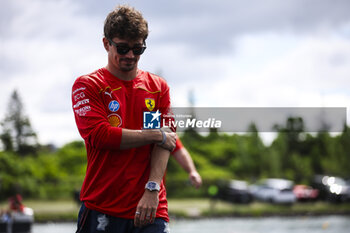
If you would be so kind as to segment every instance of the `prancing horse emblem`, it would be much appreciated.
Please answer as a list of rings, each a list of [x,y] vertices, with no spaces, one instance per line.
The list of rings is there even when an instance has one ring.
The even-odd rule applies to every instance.
[[[145,104],[149,111],[152,111],[154,109],[155,105],[155,100],[152,98],[145,98]]]

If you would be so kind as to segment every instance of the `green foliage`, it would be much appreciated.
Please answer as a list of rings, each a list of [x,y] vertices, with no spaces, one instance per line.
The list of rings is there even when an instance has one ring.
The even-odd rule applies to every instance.
[[[209,197],[208,188],[213,185],[217,185],[219,180],[232,179],[240,179],[252,182],[261,178],[274,177],[293,179],[296,183],[308,184],[315,174],[325,174],[350,178],[350,131],[346,125],[341,134],[333,136],[325,132],[314,134],[303,133],[302,119],[292,120],[288,119],[285,126],[279,126],[279,132],[274,141],[268,146],[264,145],[254,124],[247,134],[220,134],[213,130],[207,135],[201,135],[194,131],[189,131],[180,136],[183,143],[191,155],[198,171],[202,175],[203,183],[201,189],[196,189],[191,186],[188,179],[188,175],[172,157],[169,161],[166,179],[167,193],[169,197],[183,198],[188,197]],[[20,192],[27,198],[40,198],[51,199],[72,197],[73,191],[80,188],[86,171],[86,153],[84,143],[80,141],[76,141],[67,144],[53,152],[44,148],[36,154],[23,157],[14,152],[8,151],[0,152],[0,199],[4,199],[16,192]]]
[[[175,161],[170,160],[167,176],[167,183],[168,195],[171,197],[183,197],[184,194],[196,196],[201,195],[208,196],[207,190],[210,185],[218,182],[223,179],[241,179],[250,182],[263,178],[273,177],[290,179],[298,183],[309,184],[313,178],[315,174],[324,174],[340,176],[346,178],[350,178],[350,135],[349,128],[345,125],[342,134],[332,137],[328,132],[321,132],[317,134],[309,134],[304,132],[303,120],[300,118],[289,118],[286,122],[285,126],[275,126],[278,130],[278,134],[274,141],[268,146],[264,145],[255,126],[251,125],[248,133],[241,135],[234,134],[230,135],[226,134],[220,134],[212,131],[206,137],[193,131],[186,132],[180,137],[184,145],[189,151],[204,182],[201,191],[194,192],[191,186],[185,185],[188,178],[186,174]]]
[[[74,190],[80,188],[85,174],[86,166],[86,154],[84,144],[81,142],[73,142],[64,146],[56,152],[44,153],[39,152],[36,156],[31,156],[21,157],[20,155],[10,152],[0,152],[0,198],[3,199],[19,192],[25,197],[51,199],[64,198],[71,197]]]
[[[181,137],[182,142],[190,153],[197,168],[203,179],[203,186],[198,190],[192,188],[188,180],[188,175],[173,159],[169,160],[166,180],[168,196],[173,197],[209,197],[208,188],[217,185],[218,181],[228,179],[241,179],[249,181],[254,181],[261,178],[274,177],[287,178],[299,183],[308,183],[315,174],[327,174],[350,178],[350,129],[345,125],[342,133],[336,136],[332,136],[325,131],[314,135],[305,133],[303,119],[298,117],[287,118],[285,125],[276,125],[278,135],[269,147],[264,145],[254,124],[250,125],[247,133],[243,135],[231,134],[221,134],[213,129],[205,136],[193,130],[186,131]],[[22,193],[24,197],[52,199],[72,196],[73,191],[80,188],[86,171],[86,153],[84,143],[80,141],[71,142],[54,152],[48,147],[42,147],[38,144],[36,135],[32,128],[28,117],[24,114],[23,105],[17,92],[15,90],[11,96],[8,108],[8,112],[1,123],[2,129],[0,137],[4,151],[0,152],[0,200],[16,193]]]

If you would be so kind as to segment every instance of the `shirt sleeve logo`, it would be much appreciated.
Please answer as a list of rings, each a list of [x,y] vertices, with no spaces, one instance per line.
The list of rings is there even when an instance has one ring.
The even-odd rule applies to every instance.
[[[152,111],[148,112],[143,112],[143,128],[146,129],[159,129],[161,126],[161,114],[158,109],[156,112]]]
[[[145,104],[148,110],[151,111],[154,109],[155,105],[155,100],[152,98],[145,98]]]
[[[115,100],[113,100],[109,103],[108,107],[111,112],[115,112],[119,110],[120,106],[119,102]]]
[[[121,117],[117,114],[111,114],[108,116],[108,120],[111,125],[112,126],[117,127],[121,126],[122,122],[122,121]]]

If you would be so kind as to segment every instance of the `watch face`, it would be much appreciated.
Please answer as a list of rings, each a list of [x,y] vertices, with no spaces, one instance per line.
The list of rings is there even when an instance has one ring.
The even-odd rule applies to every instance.
[[[155,189],[156,188],[156,184],[152,182],[149,183],[149,188],[151,189]]]
[[[155,182],[150,181],[146,184],[145,188],[151,191],[155,191],[155,190],[159,191],[160,189],[159,185]]]

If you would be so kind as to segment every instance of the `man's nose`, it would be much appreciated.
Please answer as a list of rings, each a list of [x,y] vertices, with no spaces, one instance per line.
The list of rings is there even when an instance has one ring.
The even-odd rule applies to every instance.
[[[132,49],[131,48],[128,52],[128,53],[125,54],[125,57],[130,58],[134,58],[135,56],[133,53]]]

